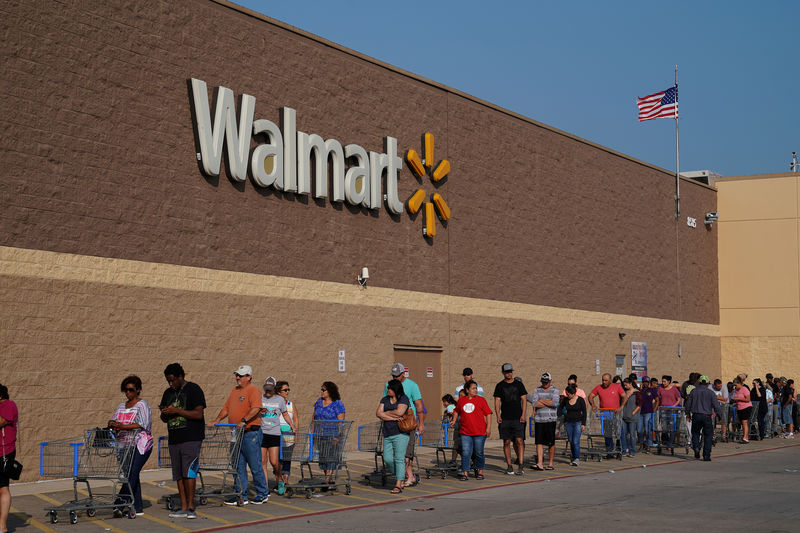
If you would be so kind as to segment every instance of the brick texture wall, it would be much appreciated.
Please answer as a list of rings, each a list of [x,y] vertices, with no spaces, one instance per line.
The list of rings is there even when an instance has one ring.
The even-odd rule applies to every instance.
[[[0,85],[0,146],[4,167],[0,188],[0,245],[349,283],[363,265],[370,267],[374,286],[717,324],[718,318],[716,271],[716,233],[673,221],[673,178],[666,173],[475,101],[457,92],[415,78],[234,9],[209,1],[148,0],[122,3],[31,1],[2,4],[4,73]],[[298,109],[298,129],[379,151],[385,134],[397,137],[399,150],[420,149],[420,135],[428,130],[436,135],[437,158],[449,158],[453,171],[440,191],[453,210],[453,217],[432,243],[421,238],[421,217],[393,216],[259,188],[252,183],[234,184],[228,177],[207,178],[198,170],[187,79],[194,77],[257,97],[256,115],[277,122],[282,105]],[[687,212],[699,218],[717,205],[714,191],[686,183],[682,194]],[[400,196],[406,199],[419,184],[406,167],[400,173]]]

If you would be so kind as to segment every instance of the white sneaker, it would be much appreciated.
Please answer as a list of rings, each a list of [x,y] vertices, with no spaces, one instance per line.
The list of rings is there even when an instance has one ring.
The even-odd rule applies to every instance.
[[[169,515],[170,518],[186,518],[188,514],[188,511],[184,510],[178,510],[171,512]]]

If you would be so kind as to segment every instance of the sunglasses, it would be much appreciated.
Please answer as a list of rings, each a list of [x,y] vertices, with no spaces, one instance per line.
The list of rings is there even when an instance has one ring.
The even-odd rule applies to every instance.
[[[246,376],[235,374],[235,378],[238,379],[240,379]]]
[[[125,387],[124,392],[137,392],[135,388],[126,388]]]
[[[323,392],[327,391],[327,389],[323,388],[321,388],[320,391]]]
[[[282,389],[279,391],[280,393],[287,392],[287,393],[290,392],[291,389],[287,388],[283,389]]]

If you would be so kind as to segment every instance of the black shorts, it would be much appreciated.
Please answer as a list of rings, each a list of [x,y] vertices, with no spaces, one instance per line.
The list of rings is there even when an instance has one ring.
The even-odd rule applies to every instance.
[[[407,447],[406,453],[405,455],[406,459],[413,459],[415,455],[415,443],[416,439],[413,431],[410,435],[409,441]]]
[[[279,447],[281,444],[281,436],[279,435],[262,434],[262,440],[261,447],[267,449],[275,447]]]
[[[0,488],[9,487],[10,483],[10,478],[6,476],[0,472]],[[11,451],[8,455],[4,456],[4,459],[12,463],[15,459],[15,451]],[[0,459],[0,466],[2,466],[3,459]]]
[[[556,445],[555,444],[556,421],[551,422],[535,422],[534,426],[535,442],[537,445],[552,446]]]
[[[520,439],[525,440],[525,430],[526,424],[516,419],[503,419],[501,424],[498,425],[499,435],[502,440]]]
[[[737,421],[740,421],[745,420],[749,421],[750,418],[752,413],[752,407],[748,407],[737,411]]]

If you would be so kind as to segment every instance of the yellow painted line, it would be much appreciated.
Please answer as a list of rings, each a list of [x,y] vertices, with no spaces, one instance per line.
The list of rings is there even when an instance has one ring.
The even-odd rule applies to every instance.
[[[270,505],[274,505],[287,508],[298,511],[304,514],[306,514],[313,511],[292,505],[278,502],[270,499],[268,503]]]
[[[227,525],[231,525],[235,523],[230,521],[207,514],[196,510],[196,514],[200,517],[204,517],[211,520]],[[160,498],[156,498],[143,494],[142,498],[151,502],[155,504],[159,503]]]
[[[314,500],[316,501],[316,502],[333,506],[339,508],[350,508],[355,506],[357,504],[343,504],[330,501],[329,501],[325,498],[319,498]]]
[[[351,493],[350,495],[346,495],[346,498],[350,499],[354,499],[371,502],[374,503],[382,503],[386,500],[378,500],[367,498],[356,496]]]
[[[64,502],[60,502],[50,497],[43,494],[36,493],[35,496],[52,505],[53,506],[58,506],[62,504]]]
[[[10,509],[10,514],[14,515],[18,519],[24,522],[25,525],[30,525],[42,531],[49,533],[56,533],[56,531],[43,523],[36,520],[31,516],[19,510],[12,506]]]
[[[422,489],[420,489],[418,484],[418,486],[414,487],[405,487],[403,492],[408,491],[416,491],[428,494],[438,494],[444,492],[448,492],[446,491],[430,491]],[[465,488],[465,489],[470,487],[462,487]]]
[[[137,517],[137,520],[141,519],[145,519],[176,530],[181,531],[188,532],[193,530],[180,526],[179,526],[166,520],[161,519],[153,516],[149,514],[144,514],[143,516]]]
[[[240,511],[245,512],[259,516],[263,517],[272,518],[276,518],[279,516],[260,511],[256,511],[252,509],[250,509],[248,504],[248,506],[236,507],[232,507]]]

